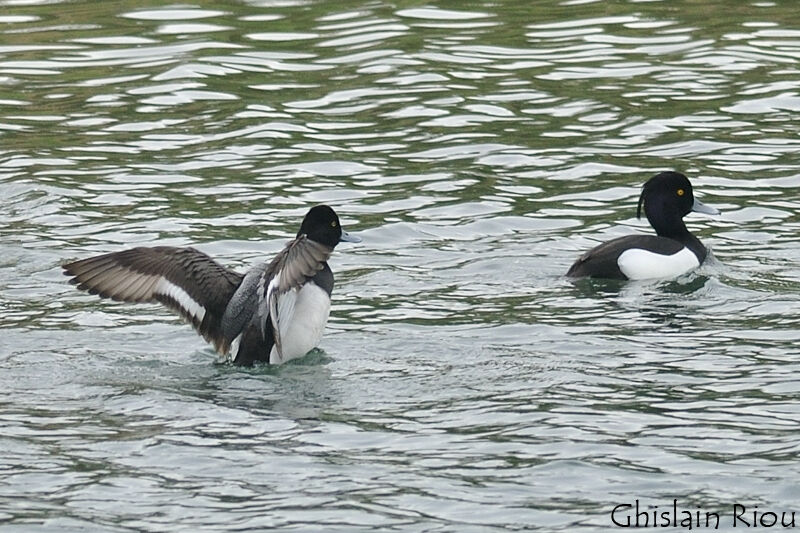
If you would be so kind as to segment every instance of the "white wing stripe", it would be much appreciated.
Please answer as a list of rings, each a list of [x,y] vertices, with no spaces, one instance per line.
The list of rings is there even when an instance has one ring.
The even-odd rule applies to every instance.
[[[205,308],[191,297],[185,290],[162,277],[155,288],[154,293],[170,297],[189,315],[201,323],[206,313]]]
[[[277,308],[277,301],[278,279],[282,271],[278,271],[273,277],[268,286],[266,298],[268,305],[269,317],[272,324],[274,335],[274,346],[280,354],[281,351],[280,324]]]
[[[228,359],[231,361],[235,361],[238,356],[238,354],[243,333],[239,333],[234,339],[231,343],[230,348],[228,354]]]

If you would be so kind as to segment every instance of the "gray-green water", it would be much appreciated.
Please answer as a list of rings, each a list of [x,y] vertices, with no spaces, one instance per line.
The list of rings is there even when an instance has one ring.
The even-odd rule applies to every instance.
[[[500,2],[258,1],[234,3],[0,1],[0,528],[4,531],[394,531],[609,530],[613,506],[623,503],[719,512],[721,529],[732,529],[732,506],[800,513],[800,189],[800,22],[795,1],[504,1]],[[270,257],[294,232],[307,207],[324,202],[333,205],[364,243],[339,246],[331,264],[338,277],[331,320],[320,351],[285,367],[244,370],[216,363],[214,353],[188,327],[157,306],[123,306],[74,291],[59,271],[60,262],[137,245],[194,245],[237,269]],[[650,229],[634,217],[639,185],[662,168],[683,170],[705,202],[724,211],[721,217],[688,216],[689,224],[716,256],[697,273],[668,283],[571,283],[561,276],[579,253],[612,236]]]

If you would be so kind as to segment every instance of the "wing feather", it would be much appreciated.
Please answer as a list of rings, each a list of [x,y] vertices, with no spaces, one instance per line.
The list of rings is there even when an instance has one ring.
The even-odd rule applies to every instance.
[[[228,302],[240,283],[243,276],[220,265],[204,253],[192,248],[160,247],[139,247],[127,250],[84,259],[63,265],[65,274],[71,276],[70,282],[76,284],[78,288],[101,297],[126,302],[160,302],[175,311],[188,322],[207,340],[214,343],[216,349],[224,353],[228,347],[221,332],[221,320]]]

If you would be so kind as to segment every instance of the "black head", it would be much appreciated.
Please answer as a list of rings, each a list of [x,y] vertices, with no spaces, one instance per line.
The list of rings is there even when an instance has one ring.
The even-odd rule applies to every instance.
[[[642,205],[649,221],[651,212],[655,209],[678,213],[681,218],[692,211],[694,201],[692,185],[686,176],[678,172],[666,171],[656,175],[646,182],[642,189],[637,209],[637,218],[641,218]]]
[[[298,237],[304,234],[310,239],[333,248],[340,242],[359,242],[360,238],[350,235],[342,230],[338,216],[332,208],[326,205],[319,205],[310,209],[304,218],[297,235]]]
[[[670,171],[665,171],[654,176],[644,184],[637,208],[637,217],[641,219],[641,212],[643,207],[647,219],[659,235],[670,236],[688,232],[681,218],[693,211],[711,214],[718,214],[717,210],[703,204],[694,198],[692,186],[687,177],[681,173]]]

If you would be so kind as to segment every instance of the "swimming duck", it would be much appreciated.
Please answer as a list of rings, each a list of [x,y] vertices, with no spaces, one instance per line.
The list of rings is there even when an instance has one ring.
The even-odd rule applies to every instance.
[[[682,219],[691,211],[714,215],[720,212],[694,198],[692,186],[686,176],[678,172],[666,171],[656,175],[644,184],[637,207],[637,218],[641,217],[642,206],[651,226],[655,229],[657,236],[647,235],[630,235],[617,238],[596,247],[582,255],[571,267],[567,273],[568,277],[584,277],[631,280],[666,278],[676,277],[699,266],[707,258],[707,250],[699,240],[688,231]]]
[[[362,240],[342,230],[337,214],[327,205],[318,205],[308,211],[296,236],[268,263],[259,264],[244,274],[230,270],[196,249],[164,246],[135,248],[80,260],[63,265],[65,275],[73,276],[70,282],[91,294],[126,302],[160,302],[180,315],[222,355],[226,355],[234,364],[248,366],[257,361],[279,364],[304,355],[320,342],[329,314],[334,278],[327,261],[338,242],[358,242]]]

